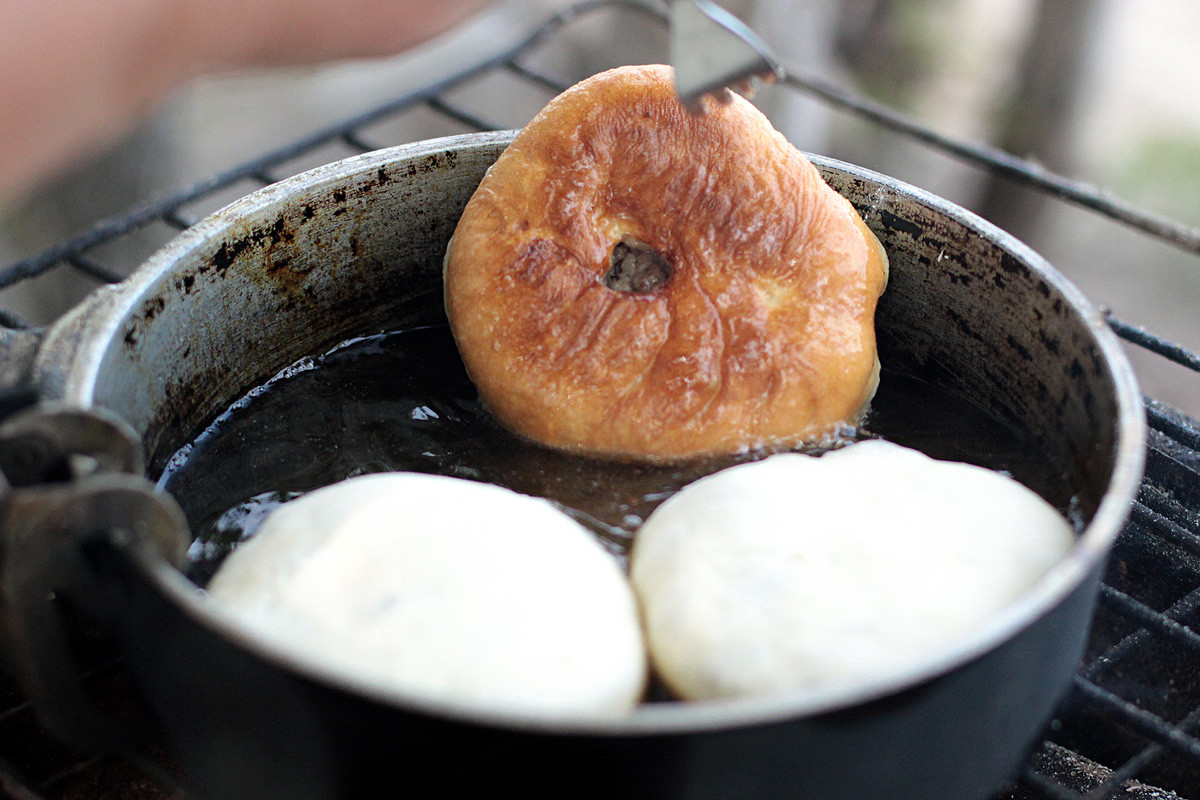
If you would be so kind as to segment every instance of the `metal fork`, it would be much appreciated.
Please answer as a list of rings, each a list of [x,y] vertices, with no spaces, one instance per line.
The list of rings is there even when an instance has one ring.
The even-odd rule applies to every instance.
[[[693,113],[703,113],[705,97],[711,97],[720,102],[729,102],[731,89],[749,95],[755,87],[755,79],[773,83],[782,76],[781,68],[761,38],[731,13],[709,0],[672,0],[670,10],[670,55],[675,77],[676,92],[681,102]]]

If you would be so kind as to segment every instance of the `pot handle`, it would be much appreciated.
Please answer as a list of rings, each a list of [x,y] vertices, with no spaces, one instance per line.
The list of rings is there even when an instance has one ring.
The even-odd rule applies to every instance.
[[[141,455],[137,437],[117,416],[102,411],[43,405],[21,412],[0,425],[0,469],[3,473],[0,519],[0,618],[10,671],[31,701],[42,723],[63,741],[92,752],[134,752],[150,742],[154,732],[151,716],[140,709],[102,710],[90,696],[79,654],[81,645],[112,639],[112,622],[122,607],[121,589],[105,576],[104,561],[113,551],[138,561],[159,556],[179,565],[187,543],[186,522],[176,503],[141,476]]]

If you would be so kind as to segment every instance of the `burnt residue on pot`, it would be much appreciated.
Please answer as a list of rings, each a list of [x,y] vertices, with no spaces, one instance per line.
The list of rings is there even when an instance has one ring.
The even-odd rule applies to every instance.
[[[440,263],[458,215],[445,212],[464,206],[471,190],[443,176],[460,168],[459,152],[431,153],[405,163],[378,165],[334,186],[316,188],[287,203],[275,204],[255,215],[236,203],[205,223],[221,231],[197,248],[185,269],[146,297],[121,327],[126,359],[159,373],[161,398],[145,425],[144,437],[152,469],[161,468],[164,455],[221,403],[262,379],[261,366],[280,366],[305,354],[329,348],[349,332],[378,332],[407,319],[412,300],[440,291]],[[481,177],[486,166],[481,162],[470,170]]]
[[[901,232],[907,234],[915,242],[919,242],[924,229],[919,224],[905,219],[887,210],[879,210],[877,215],[882,226],[893,232]]]
[[[136,346],[144,329],[152,324],[170,303],[186,299],[196,286],[198,280],[202,281],[210,273],[215,273],[218,279],[223,279],[227,271],[241,262],[246,255],[256,256],[255,250],[294,240],[294,235],[289,229],[287,220],[280,218],[267,228],[254,228],[243,235],[221,242],[212,254],[189,271],[175,278],[172,286],[173,292],[169,294],[158,294],[150,296],[137,312],[132,315],[124,330],[124,339],[131,347]]]
[[[165,298],[158,296],[150,299],[143,308],[131,321],[126,327],[123,339],[128,347],[136,347],[139,342],[141,329],[147,325],[153,323],[154,319],[166,308],[167,302]]]
[[[1035,437],[1068,477],[1081,486],[1081,507],[1092,514],[1106,491],[1106,483],[1080,473],[1074,465],[1111,459],[1116,443],[1106,423],[1118,410],[1093,389],[1110,381],[1106,363],[1088,327],[1079,325],[1078,312],[1050,282],[1048,275],[1030,266],[1035,256],[1016,241],[998,247],[999,230],[984,236],[952,217],[933,212],[939,201],[917,193],[900,195],[883,186],[872,187],[834,171],[826,176],[835,187],[859,196],[858,209],[886,242],[893,270],[877,312],[880,356],[885,366],[903,359],[909,372],[977,403],[994,417]],[[1045,370],[1048,363],[1062,364],[1061,369]]]

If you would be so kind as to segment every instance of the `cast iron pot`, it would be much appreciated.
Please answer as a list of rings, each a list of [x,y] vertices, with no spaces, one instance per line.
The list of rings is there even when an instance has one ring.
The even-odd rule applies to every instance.
[[[60,509],[38,532],[30,522],[5,542],[5,601],[10,657],[51,727],[85,746],[137,752],[138,733],[86,706],[62,663],[62,621],[46,604],[91,612],[116,640],[153,731],[190,781],[213,798],[330,798],[431,791],[440,796],[473,796],[508,788],[526,797],[978,800],[1002,786],[1023,762],[1069,682],[1084,646],[1100,573],[1140,481],[1144,433],[1141,398],[1117,343],[1099,313],[1068,282],[1020,242],[959,208],[894,180],[828,159],[814,159],[831,185],[851,199],[891,254],[891,281],[877,314],[881,358],[890,368],[932,381],[1034,437],[1067,476],[1086,524],[1074,549],[1030,593],[975,635],[905,674],[844,690],[743,701],[655,704],[622,721],[563,724],[501,718],[375,693],[267,650],[228,625],[172,564],[180,552],[169,531],[179,521],[167,502],[116,525],[118,498],[149,495],[113,474],[83,503]],[[122,285],[100,291],[47,332],[24,377],[44,396],[75,407],[113,410],[141,443],[151,474],[203,423],[266,375],[355,333],[388,328],[398,308],[422,300],[439,309],[442,255],[464,203],[512,134],[494,133],[447,138],[370,153],[315,169],[237,201],[176,238]],[[35,343],[15,340],[11,352],[33,351]]]

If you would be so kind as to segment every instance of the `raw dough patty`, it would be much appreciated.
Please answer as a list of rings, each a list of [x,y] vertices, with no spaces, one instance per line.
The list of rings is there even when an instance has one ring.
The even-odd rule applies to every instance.
[[[269,646],[378,690],[447,703],[462,708],[559,718],[622,714],[638,703],[647,668],[632,591],[619,566],[590,533],[547,502],[484,483],[413,473],[391,473],[357,477],[314,491],[277,509],[253,537],[229,556],[208,587],[211,598]]]
[[[999,473],[970,465],[932,460],[919,452],[886,442],[868,441],[817,457],[788,453],[726,470],[693,483],[658,508],[638,532],[631,558],[633,583],[641,601],[651,658],[668,684],[685,699],[716,698],[851,685],[892,676],[959,640],[1032,586],[1071,546],[1075,537],[1065,518],[1032,491]]]

